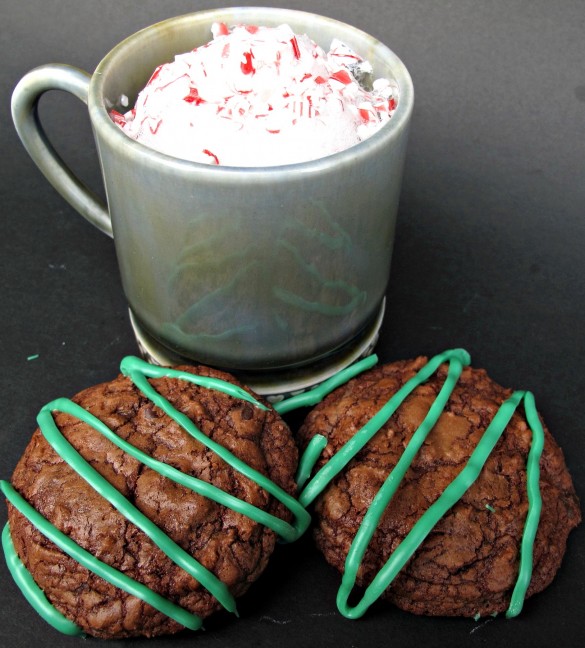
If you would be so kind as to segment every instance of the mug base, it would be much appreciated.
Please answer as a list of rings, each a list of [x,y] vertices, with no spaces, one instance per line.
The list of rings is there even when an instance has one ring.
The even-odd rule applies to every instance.
[[[251,389],[271,402],[277,402],[285,398],[308,390],[324,381],[361,358],[371,354],[378,340],[385,310],[385,297],[376,316],[370,325],[357,337],[333,353],[311,364],[289,369],[271,370],[264,372],[228,370]],[[129,308],[130,322],[141,354],[148,362],[163,366],[173,366],[183,364],[193,364],[194,360],[183,357],[166,348],[145,331]]]

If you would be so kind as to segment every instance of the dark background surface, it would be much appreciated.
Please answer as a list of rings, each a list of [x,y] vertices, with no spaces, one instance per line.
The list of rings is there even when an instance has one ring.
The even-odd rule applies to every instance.
[[[383,361],[434,353],[460,345],[502,385],[534,391],[540,411],[563,448],[580,497],[585,498],[584,400],[585,258],[585,3],[579,0],[561,2],[505,0],[477,1],[367,0],[346,3],[318,0],[284,3],[287,7],[311,10],[357,25],[387,43],[404,60],[414,79],[416,97],[388,298],[387,314],[377,351]],[[35,426],[36,413],[45,402],[115,376],[122,356],[137,352],[128,320],[112,242],[79,217],[41,176],[18,141],[10,120],[9,96],[20,77],[38,64],[62,61],[91,71],[114,44],[139,28],[170,16],[229,3],[149,0],[2,0],[0,43],[0,198],[0,310],[2,438],[0,476],[8,479]],[[374,606],[362,621],[346,621],[334,607],[339,576],[323,562],[307,537],[295,545],[279,547],[267,572],[239,604],[241,620],[221,615],[206,623],[207,632],[153,640],[152,646],[394,646],[578,646],[585,638],[585,525],[572,534],[562,569],[549,589],[527,602],[521,616],[512,621],[419,618],[385,606]],[[42,118],[59,151],[93,188],[101,188],[99,169],[84,105],[67,95],[53,93],[41,101]],[[9,648],[39,645],[80,646],[84,640],[60,636],[32,612],[0,562],[0,645]],[[150,645],[146,640],[129,642],[131,646]]]

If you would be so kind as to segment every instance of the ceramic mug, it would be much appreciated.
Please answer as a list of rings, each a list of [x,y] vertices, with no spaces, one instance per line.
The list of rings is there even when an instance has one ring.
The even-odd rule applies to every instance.
[[[20,139],[42,172],[70,204],[94,225],[114,239],[122,282],[136,330],[170,355],[235,370],[265,372],[291,369],[325,361],[356,345],[380,323],[380,313],[389,276],[398,201],[413,100],[412,82],[404,65],[390,49],[363,31],[329,18],[293,10],[266,8],[230,8],[200,12],[173,18],[144,29],[124,40],[105,56],[93,75],[66,65],[46,65],[31,71],[20,81],[13,94],[13,117]],[[296,33],[306,33],[327,51],[333,38],[341,39],[373,64],[375,76],[395,79],[400,89],[398,107],[390,121],[370,138],[346,150],[314,161],[271,167],[215,167],[170,157],[132,140],[110,119],[109,110],[126,111],[121,102],[124,95],[132,103],[158,65],[209,40],[211,23],[218,21],[233,24],[290,25]],[[85,187],[59,157],[43,131],[35,108],[41,95],[52,89],[69,91],[88,105],[107,196],[107,207]]]

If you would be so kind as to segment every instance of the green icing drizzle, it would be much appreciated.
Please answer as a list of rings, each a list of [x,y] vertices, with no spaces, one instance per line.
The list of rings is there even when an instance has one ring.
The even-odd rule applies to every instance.
[[[362,598],[354,607],[348,606],[348,599],[354,585],[361,562],[383,514],[426,437],[439,418],[460,376],[463,366],[470,363],[469,353],[461,349],[454,349],[435,356],[388,401],[316,474],[304,488],[298,499],[305,505],[311,503],[387,421],[411,392],[430,377],[442,363],[449,362],[448,375],[437,397],[431,406],[427,415],[407,445],[402,456],[374,498],[364,517],[347,555],[344,573],[337,598],[338,610],[348,618],[360,618],[373,602],[378,599],[445,513],[458,501],[477,478],[486,461],[520,403],[524,400],[524,408],[533,438],[527,462],[527,487],[529,507],[521,544],[519,573],[506,616],[510,619],[521,611],[532,572],[532,550],[540,515],[541,503],[539,488],[539,463],[544,443],[544,435],[531,392],[517,391],[503,403],[483,435],[464,468],[423,515],[393,553],[366,589]],[[327,442],[323,435],[316,435],[311,441],[301,459],[299,470],[299,483],[304,484]]]
[[[378,361],[378,357],[374,354],[366,357],[340,371],[311,390],[298,394],[275,404],[274,408],[278,413],[282,414],[301,407],[309,407],[314,405],[321,401],[328,394],[360,373],[373,367]]]
[[[524,398],[524,405],[528,424],[532,432],[532,441],[527,462],[527,490],[529,506],[521,544],[521,560],[519,573],[510,604],[505,617],[510,618],[517,616],[521,611],[525,595],[529,585],[532,573],[533,546],[540,518],[542,503],[539,484],[540,472],[539,464],[544,446],[544,432],[536,408],[533,394],[525,391]]]
[[[459,348],[436,355],[386,403],[336,454],[308,483],[296,500],[266,477],[246,464],[202,433],[189,418],[179,412],[149,384],[147,378],[172,377],[226,393],[265,410],[269,409],[244,390],[226,381],[152,365],[134,357],[126,357],[120,368],[148,398],[201,443],[216,453],[233,468],[258,484],[291,510],[296,518],[292,525],[211,485],[152,458],[119,437],[100,420],[68,399],[58,399],[42,408],[38,418],[42,433],[59,454],[89,483],[125,516],[140,528],[174,561],[205,586],[225,608],[237,614],[233,598],[223,583],[179,547],[92,468],[66,440],[55,425],[51,412],[57,410],[71,414],[88,424],[123,450],[165,477],[271,528],[285,541],[293,541],[303,534],[310,522],[310,516],[303,507],[309,505],[376,433],[415,388],[426,381],[444,361],[449,363],[448,376],[427,415],[412,437],[401,458],[376,495],[362,522],[347,556],[344,574],[337,598],[338,609],[347,618],[359,618],[388,586],[445,513],[458,501],[475,480],[522,399],[533,438],[527,462],[527,486],[529,507],[521,545],[519,574],[506,616],[510,618],[520,613],[531,576],[533,545],[540,516],[539,463],[544,443],[544,435],[531,392],[515,392],[500,408],[462,471],[418,521],[367,588],[361,601],[352,608],[346,602],[355,584],[358,569],[383,513],[425,439],[444,409],[464,366],[470,363],[469,353]],[[107,581],[136,596],[193,631],[201,626],[200,619],[94,557],[57,529],[33,508],[6,482],[0,482],[0,487],[10,502],[45,535],[64,551]],[[16,554],[7,524],[2,537],[7,563],[13,577],[29,602],[46,621],[65,634],[82,634],[81,629],[67,619],[50,604]],[[336,388],[376,363],[377,356],[369,356],[340,372],[314,389],[278,403],[274,409],[280,413],[315,404]],[[315,435],[301,458],[297,478],[299,488],[303,487],[327,442],[324,436]]]
[[[20,559],[14,546],[10,533],[8,522],[4,527],[2,534],[2,544],[8,568],[15,582],[25,597],[44,620],[63,634],[74,636],[84,636],[82,629],[64,616],[48,601],[42,590],[36,583],[29,572]]]
[[[153,458],[119,437],[104,423],[89,412],[69,399],[56,399],[42,408],[37,419],[42,433],[54,449],[71,467],[122,514],[139,528],[172,560],[202,584],[229,611],[237,614],[235,602],[227,587],[220,580],[180,547],[94,469],[69,443],[56,426],[52,412],[59,411],[69,414],[83,421],[123,450],[157,472],[190,489],[269,527],[285,540],[290,542],[302,535],[310,523],[310,515],[295,499],[268,478],[204,435],[189,418],[178,411],[150,385],[147,378],[169,377],[188,381],[208,389],[213,389],[248,402],[262,410],[269,409],[240,387],[219,379],[151,365],[135,357],[125,357],[120,368],[147,397],[203,445],[215,452],[233,468],[258,484],[293,512],[295,520],[292,525],[208,483],[186,474]],[[46,536],[65,552],[83,565],[109,582],[136,596],[188,628],[195,630],[201,627],[201,619],[164,598],[93,556],[56,528],[20,496],[8,482],[0,482],[0,487],[10,502]],[[3,541],[6,560],[16,566],[11,571],[33,608],[56,628],[68,634],[79,633],[79,628],[64,618],[49,602],[19,559],[11,542]]]
[[[126,356],[122,361],[120,365],[120,369],[123,374],[131,378],[140,389],[140,387],[134,380],[134,376],[147,376],[153,378],[162,378],[166,377],[179,379],[208,389],[222,392],[235,398],[249,402],[259,409],[268,411],[269,409],[245,390],[237,385],[224,380],[208,376],[203,376],[165,367],[152,365],[134,356]],[[158,395],[158,400],[167,402],[162,396]],[[149,392],[157,393],[150,387]],[[146,395],[150,397],[150,393],[142,392]]]
[[[58,399],[44,406],[38,416],[37,420],[44,436],[55,452],[97,492],[131,522],[140,529],[174,562],[197,580],[218,599],[224,608],[231,612],[235,612],[235,602],[226,585],[178,545],[91,466],[64,437],[54,422],[52,411],[59,411],[85,418],[82,413],[86,411],[68,399]]]
[[[448,361],[453,369],[449,371],[449,375],[441,392],[444,402],[442,406],[438,398],[433,404],[424,422],[428,433],[440,415],[443,407],[455,385],[463,367],[471,362],[469,355],[464,350],[458,349],[453,351],[448,351],[436,356],[420,370],[418,374],[404,384],[394,395],[317,473],[303,490],[299,497],[299,501],[306,506],[310,504],[379,430],[398,408],[407,396],[418,386],[428,379],[438,368],[443,362]]]
[[[95,573],[108,582],[146,602],[156,609],[188,628],[195,630],[201,626],[201,620],[196,616],[183,609],[154,592],[144,585],[130,578],[120,571],[101,561],[81,547],[70,538],[59,530],[38,512],[6,481],[0,481],[0,488],[10,503],[32,523],[45,536],[64,552],[85,567]]]
[[[129,356],[122,360],[120,367],[122,373],[128,376],[141,391],[157,406],[180,425],[188,433],[199,442],[215,453],[233,468],[256,483],[292,511],[295,517],[292,533],[287,533],[285,538],[288,542],[295,540],[305,532],[311,520],[310,515],[298,501],[264,475],[251,467],[228,450],[205,435],[197,427],[188,417],[177,410],[151,386],[146,377],[157,378],[166,376],[180,378],[190,381],[191,374],[149,364],[135,357]],[[269,409],[263,405],[243,390],[236,388],[240,398],[244,399],[265,410]],[[224,391],[224,388],[214,380],[212,388]],[[251,517],[253,513],[251,506],[246,504],[246,509]],[[221,381],[230,391],[234,385]],[[207,386],[207,382],[198,382],[197,384]]]

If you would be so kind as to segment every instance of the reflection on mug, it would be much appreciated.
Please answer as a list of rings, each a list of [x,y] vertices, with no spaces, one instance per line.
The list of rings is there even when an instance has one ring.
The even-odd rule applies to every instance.
[[[172,319],[163,325],[165,335],[171,337],[180,348],[198,345],[252,344],[257,339],[268,341],[285,334],[289,344],[299,344],[299,349],[318,348],[323,343],[317,331],[335,327],[342,331],[352,327],[353,315],[366,300],[366,291],[353,282],[352,260],[356,256],[349,234],[330,214],[323,204],[313,200],[306,210],[281,223],[277,239],[270,246],[254,237],[242,226],[243,214],[195,214],[187,229],[185,245],[169,278],[168,289]]]

